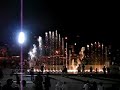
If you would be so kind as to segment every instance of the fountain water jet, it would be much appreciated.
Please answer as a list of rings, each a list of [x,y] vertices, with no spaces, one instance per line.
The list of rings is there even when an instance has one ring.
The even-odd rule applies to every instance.
[[[86,47],[82,47],[79,53],[79,55],[75,56],[74,55],[74,47],[73,45],[72,49],[73,47],[72,52],[69,48],[68,42],[67,45],[65,39],[65,38],[60,35],[57,30],[55,31],[53,31],[45,32],[45,40],[43,43],[43,38],[39,36],[38,39],[39,46],[35,45],[33,45],[33,49],[32,50],[31,49],[29,53],[31,61],[37,61],[34,59],[38,59],[37,63],[41,64],[40,65],[44,62],[44,63],[46,67],[46,71],[56,72],[61,71],[62,67],[64,66],[68,66],[67,69],[68,67],[68,72],[77,72],[77,68],[80,63],[82,65],[84,63],[84,59],[86,59],[87,55],[85,52],[86,49],[88,52],[89,57],[94,57],[96,49],[95,46],[97,43],[96,41],[95,44],[92,43],[85,48]],[[106,50],[102,50],[105,48],[103,48],[103,44],[101,45],[100,46],[98,42],[98,46],[97,48],[98,52],[100,49],[102,53],[103,54],[105,53],[102,51],[106,51],[106,60],[107,58],[107,47]],[[65,51],[66,47],[68,52],[67,54]],[[102,49],[99,48],[102,46]],[[103,55],[101,56],[104,57]],[[94,66],[97,67],[99,66]],[[90,70],[85,70],[88,71]],[[97,57],[96,55],[95,57]],[[103,58],[102,59],[103,61]]]

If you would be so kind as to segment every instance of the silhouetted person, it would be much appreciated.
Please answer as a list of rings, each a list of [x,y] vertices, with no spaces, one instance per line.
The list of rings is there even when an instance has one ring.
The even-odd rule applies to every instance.
[[[66,77],[67,73],[67,67],[65,65],[64,70],[64,74]]]
[[[32,67],[30,71],[31,79],[32,82],[34,79],[34,68]]]
[[[90,73],[92,73],[93,69],[91,65],[90,69]]]
[[[22,82],[24,88],[26,85],[26,81],[24,80]]]
[[[23,90],[27,90],[26,84],[26,80],[22,80]]]
[[[62,72],[63,76],[67,74],[67,67],[65,66],[63,66],[63,68]]]
[[[106,74],[106,67],[104,65],[103,70],[104,74]]]
[[[85,65],[83,63],[82,68],[82,72],[86,71],[85,70]]]
[[[77,69],[78,70],[78,74],[80,74],[81,70],[81,66],[80,63]]]
[[[63,66],[62,71],[63,75],[65,71],[65,69],[64,71],[65,66]]]
[[[49,74],[48,72],[45,78],[44,86],[45,90],[49,90],[50,86],[51,88],[50,76],[49,78]]]
[[[43,80],[43,78],[40,74],[40,72],[35,78],[35,82],[34,80],[35,86],[35,90],[43,90],[43,85],[42,87]]]
[[[98,69],[96,67],[95,72],[96,73],[98,73]]]
[[[15,73],[16,78],[16,82],[17,80],[16,84],[20,84],[20,78],[17,73],[16,75]]]
[[[42,75],[44,70],[44,65],[41,65],[41,69]]]
[[[12,79],[8,79],[6,84],[2,87],[2,90],[14,90],[13,86],[12,88],[12,83],[13,83]]]
[[[67,75],[67,67],[65,66],[64,70]]]

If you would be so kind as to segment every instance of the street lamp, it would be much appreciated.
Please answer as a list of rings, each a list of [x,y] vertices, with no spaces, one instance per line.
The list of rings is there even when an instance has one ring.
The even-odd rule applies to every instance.
[[[25,41],[25,36],[24,32],[20,32],[18,37],[18,41],[21,45],[22,47],[22,45]]]
[[[25,41],[25,36],[24,32],[21,31],[18,36],[18,41],[20,45],[21,49],[20,56],[20,61],[21,71],[21,75],[20,73],[21,77],[20,80],[21,78],[21,90],[23,90],[23,84],[22,86],[23,76],[22,77],[23,69],[23,54],[22,47]]]

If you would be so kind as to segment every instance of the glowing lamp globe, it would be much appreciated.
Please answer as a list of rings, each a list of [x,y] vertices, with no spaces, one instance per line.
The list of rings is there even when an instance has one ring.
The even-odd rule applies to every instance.
[[[18,37],[18,41],[21,45],[22,44],[25,42],[25,36],[24,32],[20,32]]]

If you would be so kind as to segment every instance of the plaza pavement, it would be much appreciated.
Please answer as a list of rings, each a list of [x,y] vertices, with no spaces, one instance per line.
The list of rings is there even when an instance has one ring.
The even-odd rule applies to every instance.
[[[66,82],[67,84],[66,83],[68,90],[82,90],[83,85],[85,81],[89,80],[91,82],[96,81],[97,83],[102,82],[103,82],[103,83],[106,88],[111,87],[111,85],[115,83],[116,85],[116,83],[119,84],[117,80],[117,83],[114,79],[114,81],[109,80],[111,79],[105,80],[104,78],[103,81],[101,77],[101,79],[93,78],[95,77],[90,77],[76,76],[78,75],[74,76],[76,75],[73,76],[73,75],[66,77],[64,77],[60,75],[50,75],[51,79],[51,86],[50,90],[55,90],[55,86],[56,82],[60,81],[61,82]],[[14,75],[12,76],[10,76],[11,71],[9,70],[11,69],[4,69],[4,78],[0,80],[2,83],[3,86],[5,84],[7,79],[12,78],[14,81],[15,84],[16,80]],[[27,89],[25,90],[34,90],[34,84],[30,79],[30,75],[24,75],[23,79],[27,81]]]

